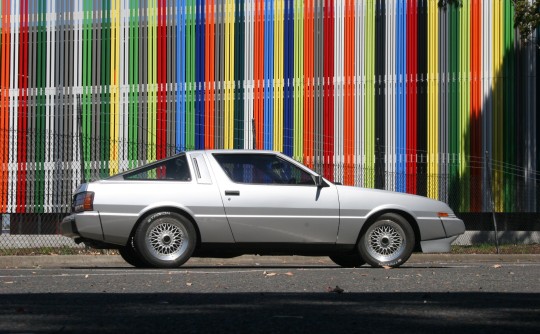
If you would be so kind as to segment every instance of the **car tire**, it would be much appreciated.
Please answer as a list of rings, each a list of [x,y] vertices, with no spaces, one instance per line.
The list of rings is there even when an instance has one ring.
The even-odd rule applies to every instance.
[[[136,250],[134,246],[133,239],[133,237],[130,237],[128,242],[127,245],[118,249],[120,256],[129,264],[135,267],[140,268],[145,268],[149,267],[149,264],[144,261]]]
[[[358,247],[361,257],[369,264],[373,267],[398,267],[407,261],[412,253],[415,243],[415,235],[411,226],[405,218],[395,213],[387,213],[380,216],[369,224],[359,240]]]
[[[345,268],[355,268],[360,267],[366,263],[361,256],[357,253],[347,253],[345,254],[336,254],[329,256],[332,261],[338,265]]]
[[[134,238],[134,244],[142,258],[146,262],[151,266],[158,268],[173,268],[178,267],[185,263],[192,255],[196,244],[196,231],[190,220],[179,214],[172,212],[159,212],[150,215],[143,220],[136,230]]]

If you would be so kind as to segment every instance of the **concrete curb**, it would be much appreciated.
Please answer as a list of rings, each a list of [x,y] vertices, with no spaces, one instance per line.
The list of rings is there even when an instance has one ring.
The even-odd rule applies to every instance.
[[[78,268],[93,267],[131,267],[119,255],[38,255],[36,256],[0,256],[0,269],[17,268],[51,268],[74,267]],[[269,266],[306,265],[333,266],[334,264],[328,257],[278,256],[266,256],[246,255],[229,259],[203,258],[192,258],[183,266]],[[414,264],[475,263],[540,263],[540,254],[461,254],[413,254],[407,263]]]

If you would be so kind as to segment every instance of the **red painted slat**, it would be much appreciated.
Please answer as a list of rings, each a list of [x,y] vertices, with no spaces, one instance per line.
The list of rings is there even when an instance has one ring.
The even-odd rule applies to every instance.
[[[304,153],[304,164],[310,168],[313,168],[313,147],[314,139],[313,135],[314,117],[314,95],[313,78],[314,74],[313,53],[313,33],[314,15],[313,0],[306,0],[304,8],[304,92],[304,135],[303,139]]]
[[[18,117],[18,132],[17,179],[17,205],[15,209],[17,213],[24,213],[26,209],[26,168],[27,146],[27,111],[28,99],[27,95],[28,81],[28,0],[22,0],[20,13],[21,17],[19,44],[19,94]]]
[[[332,181],[334,180],[333,170],[334,146],[334,84],[333,80],[334,74],[334,0],[325,0],[324,17],[324,77],[324,112],[323,150],[324,162],[323,173],[326,178]]]
[[[471,205],[470,210],[474,212],[480,211],[482,207],[482,196],[477,196],[478,189],[481,189],[482,180],[481,179],[481,170],[482,166],[478,161],[482,158],[481,139],[481,110],[482,88],[481,65],[481,49],[482,45],[481,34],[482,21],[481,12],[481,0],[471,0],[471,13],[470,17],[471,35],[470,41],[471,59],[471,98],[470,102],[471,106],[471,113],[470,117],[471,121],[471,151],[471,185],[470,189],[471,193]]]
[[[8,0],[3,0],[2,9],[2,55],[0,83],[0,88],[1,92],[0,97],[0,164],[1,168],[0,175],[0,212],[7,212],[7,200],[8,170],[7,166],[8,162],[9,128],[9,86],[10,78],[9,76],[10,70],[10,6],[11,2]]]

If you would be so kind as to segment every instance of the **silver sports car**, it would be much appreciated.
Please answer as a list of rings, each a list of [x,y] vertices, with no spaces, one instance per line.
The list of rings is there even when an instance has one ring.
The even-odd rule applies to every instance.
[[[414,195],[333,184],[308,168],[281,153],[268,151],[210,150],[185,152],[99,181],[82,184],[73,195],[72,214],[62,221],[62,234],[96,248],[117,249],[127,262],[137,267],[179,267],[191,257],[232,257],[244,254],[329,256],[336,264],[346,267],[357,267],[366,263],[375,267],[387,266],[398,267],[407,261],[413,251],[432,252],[448,252],[452,241],[465,231],[464,224],[445,203]]]

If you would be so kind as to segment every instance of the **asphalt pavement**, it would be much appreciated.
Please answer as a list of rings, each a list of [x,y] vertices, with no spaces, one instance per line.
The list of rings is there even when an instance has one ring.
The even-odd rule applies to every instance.
[[[116,255],[35,255],[31,256],[0,256],[0,268],[71,267],[83,266],[88,267],[114,267],[129,266],[120,256]],[[407,263],[417,263],[428,264],[469,262],[476,263],[503,262],[514,263],[527,262],[540,262],[540,254],[426,254],[416,253],[411,256]],[[280,264],[333,265],[333,261],[326,257],[284,256],[268,256],[247,255],[228,259],[202,258],[192,258],[185,265],[239,265]]]
[[[230,259],[192,259],[179,269],[137,269],[125,264],[118,256],[67,256],[19,257],[18,266],[9,265],[7,257],[0,257],[0,280],[0,333],[117,333],[121,332],[140,333],[169,332],[200,333],[298,333],[310,332],[364,333],[379,332],[423,333],[436,331],[440,333],[537,333],[540,326],[540,257],[536,255],[488,255],[416,254],[400,269],[340,268],[326,258],[310,257],[272,257],[246,256]]]

